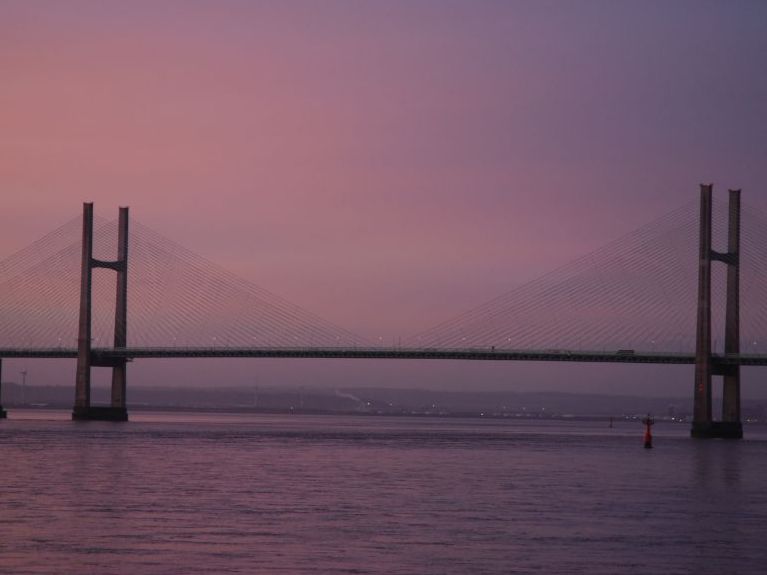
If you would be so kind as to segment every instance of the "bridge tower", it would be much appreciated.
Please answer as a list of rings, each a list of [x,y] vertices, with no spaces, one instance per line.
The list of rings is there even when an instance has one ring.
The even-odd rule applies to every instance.
[[[3,407],[2,404],[2,358],[0,358],[0,419],[4,419],[7,417],[7,413]]]
[[[92,269],[97,268],[107,268],[115,271],[117,275],[116,303],[114,329],[114,348],[124,348],[127,344],[127,290],[128,252],[128,207],[119,207],[117,261],[102,261],[93,258],[93,203],[83,203],[83,216],[82,257],[79,328],[75,402],[72,415],[73,420],[127,421],[126,396],[126,358],[103,359],[93,357],[91,348],[92,306]],[[111,405],[107,406],[91,406],[90,374],[93,367],[112,367]]]
[[[698,301],[693,422],[691,436],[701,438],[742,438],[742,425],[740,417],[739,312],[740,226],[740,190],[729,190],[728,246],[726,254],[712,250],[712,185],[701,185]],[[735,363],[716,361],[711,348],[711,261],[720,261],[727,265],[725,332],[725,358],[735,357]],[[712,375],[723,375],[723,397],[721,422],[712,419]]]

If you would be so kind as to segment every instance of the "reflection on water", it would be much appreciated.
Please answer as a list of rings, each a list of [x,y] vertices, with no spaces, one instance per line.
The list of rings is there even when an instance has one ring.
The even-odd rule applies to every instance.
[[[23,412],[0,424],[0,446],[5,464],[1,476],[0,571],[12,573],[528,573],[762,573],[767,557],[761,545],[767,535],[767,499],[762,483],[767,471],[767,437],[761,429],[746,429],[748,439],[741,442],[691,440],[686,427],[657,424],[654,450],[643,450],[641,424],[620,423],[610,430],[603,423],[378,417],[274,416],[241,414],[133,413],[131,424],[71,422],[65,412]]]

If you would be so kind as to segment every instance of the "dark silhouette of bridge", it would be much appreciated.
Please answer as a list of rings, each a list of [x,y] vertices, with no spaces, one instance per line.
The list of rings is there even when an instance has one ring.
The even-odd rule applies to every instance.
[[[756,353],[758,329],[767,326],[767,315],[762,304],[765,287],[752,278],[763,278],[762,257],[741,253],[741,191],[730,190],[727,211],[727,249],[721,252],[713,250],[712,185],[702,185],[697,223],[684,211],[642,229],[578,262],[411,338],[399,346],[374,345],[210,264],[139,225],[141,239],[135,244],[137,254],[150,264],[135,281],[140,284],[142,305],[148,309],[142,329],[166,338],[166,345],[128,343],[129,246],[128,208],[120,208],[118,220],[97,225],[103,238],[117,236],[116,260],[94,258],[94,219],[92,203],[84,204],[81,229],[77,348],[50,342],[52,333],[70,328],[71,318],[60,308],[72,299],[58,298],[72,288],[53,285],[41,289],[47,269],[61,267],[60,277],[71,273],[73,247],[51,247],[74,226],[65,226],[35,247],[42,259],[32,265],[21,265],[29,255],[21,252],[6,262],[8,280],[4,280],[0,264],[0,290],[4,285],[11,294],[39,290],[45,303],[22,304],[13,298],[1,303],[12,311],[6,325],[23,333],[12,346],[0,342],[0,371],[3,358],[71,358],[77,360],[74,419],[126,421],[126,368],[129,361],[148,358],[327,358],[688,364],[695,366],[692,436],[742,438],[740,410],[740,366],[767,366],[767,354]],[[116,272],[116,294],[110,346],[101,328],[101,346],[93,331],[93,273],[99,268]],[[712,261],[726,265],[726,282],[724,295],[724,347],[718,354],[712,317]],[[179,342],[177,334],[192,333],[189,314],[201,308],[211,313],[203,322],[219,322],[219,327],[234,332],[234,340]],[[697,298],[686,298],[694,290],[692,272],[675,273],[690,262],[672,259],[667,245],[687,241],[697,227]],[[749,304],[751,353],[741,353],[741,268],[744,261],[752,263]],[[90,394],[91,367],[112,368],[111,405],[92,405]],[[672,345],[673,338],[686,339],[689,312],[695,310],[695,350],[655,350],[656,344]],[[723,411],[718,421],[712,415],[712,377],[723,376]],[[258,311],[257,317],[237,312],[222,320],[229,301]],[[757,217],[757,237],[748,237],[747,247],[760,246],[765,227]],[[160,314],[176,305],[169,291],[184,305],[161,321]],[[184,263],[170,280],[160,278],[178,262]],[[616,314],[629,314],[629,321],[620,326],[612,320]],[[35,343],[19,344],[26,337]]]

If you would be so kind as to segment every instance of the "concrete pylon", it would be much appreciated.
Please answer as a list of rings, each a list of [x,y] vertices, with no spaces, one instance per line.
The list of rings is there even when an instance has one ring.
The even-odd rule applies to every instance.
[[[709,428],[712,420],[711,395],[712,364],[711,351],[711,256],[712,234],[712,185],[700,185],[699,261],[698,294],[694,401],[692,435],[697,436]]]
[[[73,413],[73,419],[86,419],[90,405],[91,338],[91,307],[92,273],[93,209],[93,203],[83,203],[83,223],[81,259],[81,274],[77,364],[75,401]]]
[[[117,271],[117,281],[114,331],[114,348],[125,348],[127,344],[127,287],[128,235],[128,207],[120,207],[119,211],[118,234],[118,261],[120,265]],[[121,359],[113,366],[111,396],[111,408],[116,409],[126,410],[126,371],[127,359]]]
[[[2,358],[0,358],[0,419],[4,419],[8,416],[2,405]]]
[[[739,320],[740,206],[740,190],[730,190],[729,198],[728,247],[726,254],[712,250],[712,185],[701,185],[699,257],[699,272],[693,420],[691,433],[692,437],[709,438],[742,438],[742,425],[740,419]],[[730,361],[715,363],[711,351],[711,263],[714,259],[728,265],[726,305],[725,359]],[[714,421],[712,415],[712,375],[724,375],[724,380],[722,421]]]
[[[740,190],[729,190],[728,256],[726,299],[725,340],[725,355],[738,357],[740,353],[740,308],[739,304],[740,246]],[[734,429],[730,430],[742,437],[742,427],[740,415],[740,365],[736,363],[725,368],[724,374],[722,416],[722,422]]]
[[[117,272],[117,291],[115,321],[115,348],[125,347],[127,342],[127,298],[128,208],[120,208],[118,239],[118,259],[114,261],[101,261],[93,258],[93,203],[83,203],[83,226],[82,249],[80,306],[75,402],[72,417],[75,420],[127,421],[128,417],[125,400],[126,368],[126,360],[121,358],[109,360],[99,359],[93,360],[91,346],[92,300],[92,268],[108,268]],[[113,367],[111,404],[107,406],[92,406],[90,394],[90,373],[93,366]]]

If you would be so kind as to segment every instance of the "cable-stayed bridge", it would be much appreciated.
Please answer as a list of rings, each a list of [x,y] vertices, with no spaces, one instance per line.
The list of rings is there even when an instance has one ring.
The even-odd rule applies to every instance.
[[[767,256],[767,215],[752,207],[740,205],[739,193],[731,192],[729,202],[713,203],[710,185],[702,187],[700,205],[696,200],[584,257],[392,346],[378,345],[242,279],[133,220],[128,234],[128,210],[123,208],[117,221],[94,218],[91,204],[85,204],[83,217],[71,220],[27,248],[0,261],[0,358],[78,358],[75,418],[125,419],[126,362],[134,359],[212,357],[359,358],[545,361],[696,364],[696,417],[699,435],[737,435],[740,428],[739,395],[730,399],[720,422],[711,418],[710,376],[723,375],[739,388],[739,366],[767,364]],[[90,404],[90,366],[113,367],[112,406],[99,408]],[[732,419],[734,426],[719,425]]]

